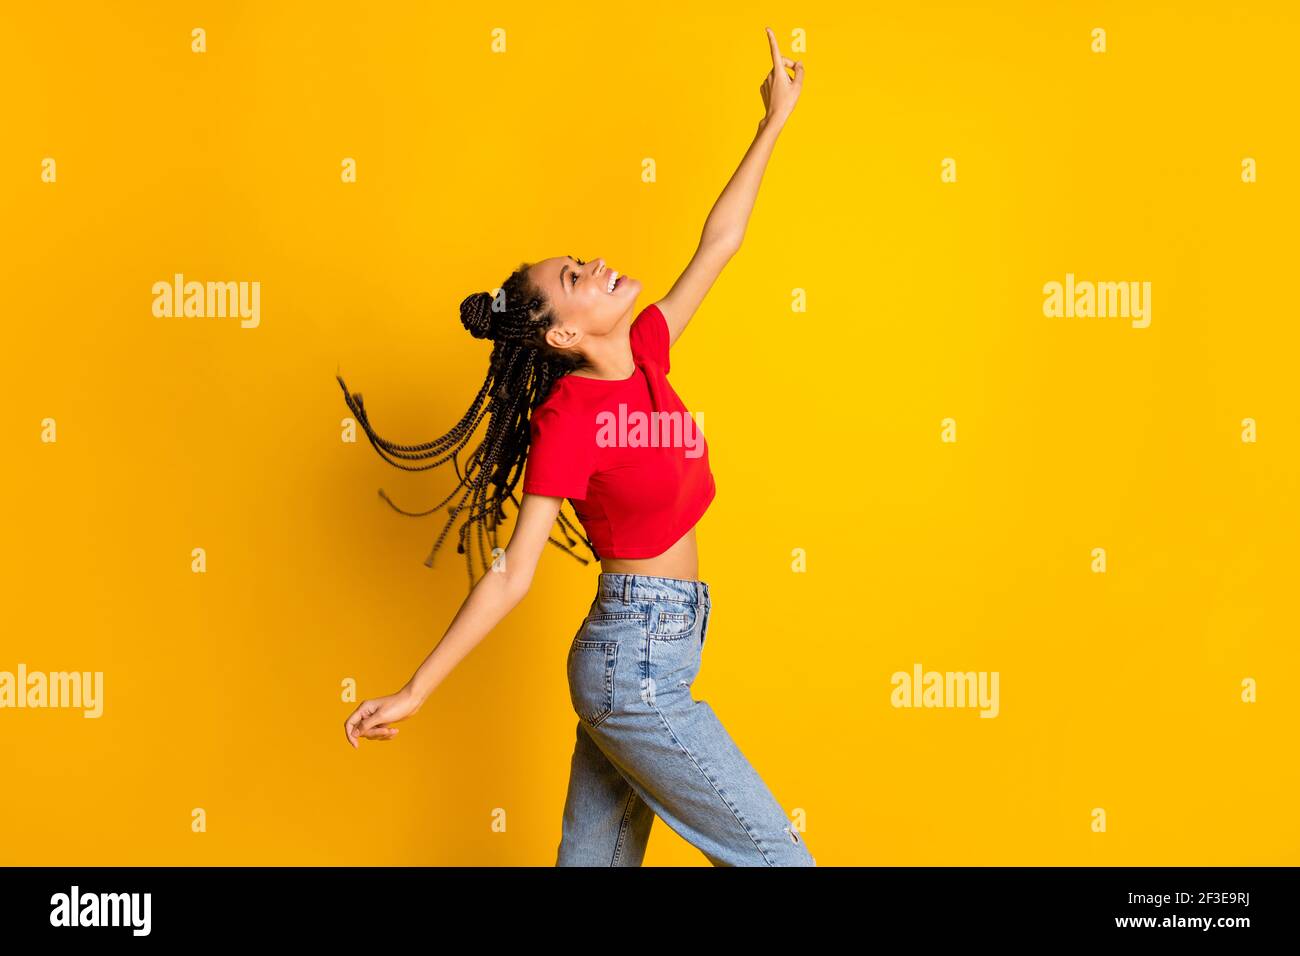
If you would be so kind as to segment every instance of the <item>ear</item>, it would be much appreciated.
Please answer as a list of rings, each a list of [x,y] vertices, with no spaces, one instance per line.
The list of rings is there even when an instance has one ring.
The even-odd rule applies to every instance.
[[[553,326],[545,332],[545,338],[548,344],[554,348],[561,349],[567,349],[576,346],[583,336],[581,330],[566,324],[559,324]]]

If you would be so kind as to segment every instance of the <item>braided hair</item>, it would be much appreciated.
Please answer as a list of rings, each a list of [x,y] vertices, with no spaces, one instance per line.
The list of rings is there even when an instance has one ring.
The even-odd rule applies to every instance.
[[[485,574],[489,566],[489,548],[497,549],[497,529],[506,517],[504,506],[508,500],[521,507],[513,491],[522,477],[530,438],[530,416],[560,377],[587,364],[579,353],[554,349],[543,337],[555,319],[547,299],[528,274],[531,263],[524,262],[510,275],[494,296],[482,291],[467,296],[460,304],[461,323],[474,337],[494,342],[484,383],[460,421],[442,437],[416,445],[397,445],[379,436],[371,426],[360,393],[350,393],[341,375],[336,375],[348,405],[378,453],[391,464],[408,471],[429,470],[450,460],[460,481],[449,495],[424,512],[403,511],[380,488],[379,495],[401,514],[419,518],[441,508],[460,492],[457,502],[447,507],[449,517],[423,564],[430,567],[451,526],[464,514],[456,552],[465,554],[471,589],[475,583],[474,546],[476,542]],[[599,558],[589,540],[561,508],[556,521],[565,540],[547,539],[584,564],[590,563],[573,550],[577,543],[570,532],[580,538],[594,558]],[[486,434],[465,459],[463,475],[457,457],[487,415]],[[435,459],[419,466],[403,464],[393,458],[411,461]]]

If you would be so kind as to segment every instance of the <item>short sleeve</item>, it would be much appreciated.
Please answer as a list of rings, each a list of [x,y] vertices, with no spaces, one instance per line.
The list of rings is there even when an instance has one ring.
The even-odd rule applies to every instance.
[[[594,426],[584,434],[580,422],[552,407],[543,405],[533,411],[530,421],[530,445],[527,453],[523,486],[524,493],[582,500],[587,496],[589,479],[595,466]]]
[[[669,333],[666,320],[656,302],[644,308],[634,320],[629,330],[630,344],[634,357],[643,357],[658,365],[666,374],[670,369],[669,344]]]

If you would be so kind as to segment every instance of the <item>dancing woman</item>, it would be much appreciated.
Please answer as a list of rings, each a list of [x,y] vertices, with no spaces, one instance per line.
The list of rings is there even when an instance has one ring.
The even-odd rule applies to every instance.
[[[425,563],[429,563],[459,517],[458,551],[466,555],[471,589],[443,637],[403,688],[392,695],[364,700],[344,722],[347,741],[391,739],[456,666],[524,598],[547,542],[577,557],[578,537],[600,564],[594,599],[568,650],[566,678],[578,722],[556,865],[640,866],[656,815],[718,866],[815,866],[800,833],[706,702],[692,697],[711,610],[709,587],[699,577],[695,526],[716,494],[705,441],[667,378],[672,347],[727,262],[739,250],[767,161],[803,87],[804,65],[783,56],[769,28],[772,68],[760,87],[766,112],[745,155],[705,221],[698,248],[664,298],[637,310],[641,282],[604,262],[562,255],[518,266],[495,296],[478,291],[461,302],[461,321],[473,336],[494,342],[485,383],[459,423],[441,438],[419,445],[396,445],[375,434],[359,394],[351,394],[339,376],[347,403],[381,457],[406,470],[423,470],[451,461],[460,475],[458,456],[487,416],[485,435],[465,459],[461,481],[448,497],[421,515],[448,507],[450,515]],[[517,507],[517,523],[504,550],[496,544],[507,501]],[[566,498],[578,522],[561,511]],[[475,581],[475,552],[484,571]],[[522,501],[513,493],[522,479]]]

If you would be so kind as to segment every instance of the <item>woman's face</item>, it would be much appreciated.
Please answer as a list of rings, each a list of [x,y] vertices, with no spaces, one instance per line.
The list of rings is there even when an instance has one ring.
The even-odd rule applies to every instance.
[[[546,335],[553,347],[564,348],[575,346],[584,336],[601,336],[609,333],[630,313],[642,287],[640,281],[607,266],[603,258],[587,261],[568,256],[543,259],[529,268],[530,278],[546,296],[557,319]]]

